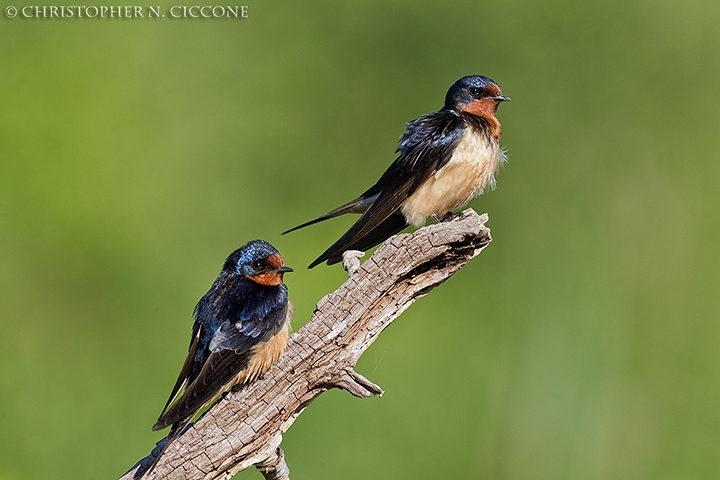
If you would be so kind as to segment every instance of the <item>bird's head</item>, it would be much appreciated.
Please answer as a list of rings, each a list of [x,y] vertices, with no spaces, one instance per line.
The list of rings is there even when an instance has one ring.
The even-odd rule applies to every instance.
[[[228,257],[222,269],[233,274],[242,276],[261,285],[270,286],[278,285],[283,282],[283,274],[289,272],[293,272],[292,268],[285,266],[283,258],[277,250],[267,242],[262,240],[254,240],[235,251]]]
[[[449,89],[446,95],[444,110],[452,110],[458,112],[467,112],[476,115],[486,117],[493,116],[500,103],[511,99],[503,95],[499,86],[494,81],[487,77],[478,75],[472,75],[463,77],[454,83]]]

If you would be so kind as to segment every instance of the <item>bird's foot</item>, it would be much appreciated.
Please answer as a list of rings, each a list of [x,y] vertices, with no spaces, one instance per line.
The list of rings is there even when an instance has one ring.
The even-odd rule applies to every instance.
[[[462,212],[455,213],[451,212],[447,212],[443,217],[441,221],[444,222],[452,220],[462,215]]]
[[[451,220],[461,215],[461,212],[458,213],[448,212],[441,218],[436,214],[435,214],[430,215],[430,219],[431,217],[436,224],[437,224]]]
[[[342,259],[343,257],[343,266],[344,270],[348,273],[348,277],[352,276],[360,267],[360,258],[364,256],[365,252],[357,250],[350,250],[343,252]]]

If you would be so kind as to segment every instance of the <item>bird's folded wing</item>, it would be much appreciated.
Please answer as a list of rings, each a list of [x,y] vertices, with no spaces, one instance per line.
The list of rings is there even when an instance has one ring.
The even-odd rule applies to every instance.
[[[377,195],[377,199],[360,218],[342,237],[311,264],[311,268],[329,259],[336,259],[345,251],[360,243],[361,239],[381,225],[392,215],[398,212],[405,200],[432,175],[448,162],[457,143],[462,136],[464,121],[458,116],[444,112],[438,112],[420,118],[410,125],[400,144],[401,154],[375,184],[364,195]],[[375,235],[382,241],[391,235]],[[379,242],[364,247],[370,248]],[[397,221],[392,224],[397,227]]]

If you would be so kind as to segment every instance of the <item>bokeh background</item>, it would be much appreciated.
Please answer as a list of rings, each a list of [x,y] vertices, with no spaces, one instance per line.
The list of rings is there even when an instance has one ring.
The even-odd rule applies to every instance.
[[[495,79],[513,100],[499,109],[510,160],[498,177],[498,188],[471,202],[476,211],[489,212],[494,241],[481,256],[399,318],[361,359],[357,369],[387,390],[384,398],[359,400],[336,390],[317,398],[285,436],[284,446],[294,479],[720,479],[720,4],[716,0],[476,1],[457,2],[363,1],[277,2],[251,1],[248,19],[0,19],[0,480],[117,478],[152,449],[163,433],[149,431],[166,400],[186,353],[194,305],[211,284],[228,253],[249,240],[263,237],[279,248],[296,272],[285,277],[297,309],[294,328],[308,321],[316,301],[346,278],[338,266],[303,269],[354,220],[339,219],[282,237],[278,233],[350,199],[372,184],[389,163],[406,122],[441,106],[447,87],[462,75],[480,73]],[[236,478],[259,479],[257,471],[245,471]]]

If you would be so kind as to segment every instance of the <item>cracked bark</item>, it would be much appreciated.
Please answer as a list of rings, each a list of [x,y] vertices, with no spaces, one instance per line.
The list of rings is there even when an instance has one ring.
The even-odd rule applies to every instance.
[[[381,388],[353,370],[357,360],[387,326],[415,301],[448,278],[491,242],[490,230],[485,227],[488,217],[468,209],[446,222],[421,228],[413,233],[393,237],[380,246],[373,256],[359,266],[353,261],[348,280],[334,292],[320,299],[312,319],[289,338],[287,351],[262,378],[240,390],[228,393],[180,436],[166,451],[149,478],[186,479],[216,479],[227,478],[253,465],[269,480],[289,480],[289,470],[280,447],[282,435],[315,397],[332,388],[340,388],[360,398],[384,393]],[[140,460],[120,480],[138,479],[159,452],[163,439],[149,456]]]

